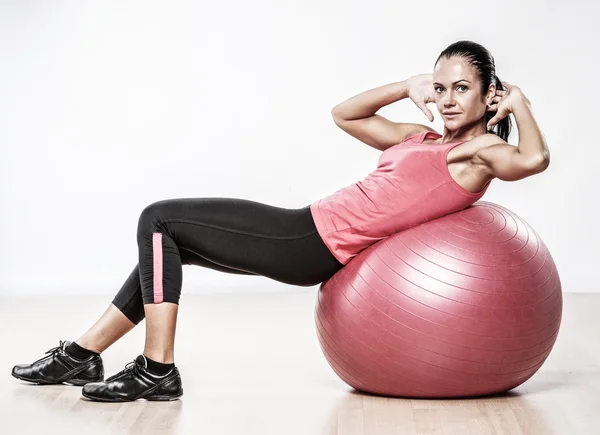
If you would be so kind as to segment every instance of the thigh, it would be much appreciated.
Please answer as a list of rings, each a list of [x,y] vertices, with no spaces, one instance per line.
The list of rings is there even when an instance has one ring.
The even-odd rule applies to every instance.
[[[162,229],[172,237],[182,253],[187,252],[205,260],[211,264],[252,274],[265,276],[279,281],[297,285],[314,285],[327,279],[342,267],[325,245],[317,232],[309,207],[298,209],[283,208],[245,199],[231,198],[185,198],[159,201],[147,207],[143,213],[150,214],[157,223],[157,227]]]

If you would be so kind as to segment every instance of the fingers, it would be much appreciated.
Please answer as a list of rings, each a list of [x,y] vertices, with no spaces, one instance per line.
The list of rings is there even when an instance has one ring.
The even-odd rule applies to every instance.
[[[487,128],[489,129],[491,128],[508,115],[505,110],[501,110],[503,111],[498,112],[489,120],[487,124]]]
[[[425,104],[421,104],[421,102],[418,106],[423,112],[426,115],[430,122],[433,122],[434,118],[432,114]]]
[[[498,95],[496,95],[491,99],[487,109],[489,111],[496,111],[499,103],[502,101],[503,97]]]
[[[491,129],[499,120],[497,115],[488,121],[487,125],[487,129]]]

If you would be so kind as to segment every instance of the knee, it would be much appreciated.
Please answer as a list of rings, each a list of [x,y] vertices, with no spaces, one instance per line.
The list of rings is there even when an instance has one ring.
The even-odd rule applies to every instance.
[[[166,201],[162,200],[153,203],[145,207],[139,217],[137,231],[139,237],[149,232],[162,231],[163,220],[166,215]]]

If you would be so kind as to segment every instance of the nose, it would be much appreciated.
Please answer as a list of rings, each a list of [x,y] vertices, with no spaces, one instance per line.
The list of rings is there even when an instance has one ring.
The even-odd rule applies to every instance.
[[[444,101],[444,106],[447,108],[452,107],[456,104],[454,96],[452,92],[448,92],[446,97]]]

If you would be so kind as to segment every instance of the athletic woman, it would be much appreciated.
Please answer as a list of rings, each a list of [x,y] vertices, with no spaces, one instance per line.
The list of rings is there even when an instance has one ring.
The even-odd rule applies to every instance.
[[[172,400],[183,395],[182,381],[174,360],[174,338],[182,280],[182,265],[194,265],[234,274],[259,275],[292,285],[313,286],[328,279],[360,252],[375,242],[412,226],[464,209],[482,197],[493,179],[515,181],[544,171],[549,166],[549,150],[532,114],[529,101],[518,87],[500,81],[495,72],[494,58],[483,46],[470,41],[460,41],[447,47],[436,60],[433,74],[422,74],[361,93],[336,106],[331,112],[336,125],[352,136],[382,152],[376,169],[365,178],[303,208],[287,209],[242,199],[224,198],[166,199],[149,205],[140,213],[137,230],[139,261],[104,313],[88,331],[75,341],[63,341],[35,363],[14,366],[13,377],[40,384],[66,383],[83,386],[82,395],[97,401]],[[117,374],[105,379],[101,353],[145,318],[146,322],[145,350]],[[442,134],[422,124],[392,122],[375,113],[382,107],[409,97],[431,121],[435,119],[425,104],[434,102],[445,124]],[[514,115],[519,131],[518,146],[506,143],[511,129],[510,113]]]

